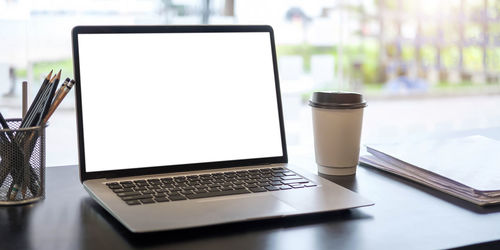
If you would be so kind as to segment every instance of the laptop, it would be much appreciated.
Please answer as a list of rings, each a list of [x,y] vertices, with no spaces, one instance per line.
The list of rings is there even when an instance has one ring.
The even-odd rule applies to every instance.
[[[73,57],[75,78],[80,178],[83,186],[93,199],[132,232],[152,232],[283,217],[355,208],[374,204],[359,195],[298,167],[287,164],[288,160],[273,29],[269,26],[77,26],[72,31]]]

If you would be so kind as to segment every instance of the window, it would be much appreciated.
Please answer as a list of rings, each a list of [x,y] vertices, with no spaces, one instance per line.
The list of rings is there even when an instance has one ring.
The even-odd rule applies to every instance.
[[[71,44],[70,30],[74,25],[223,24],[270,24],[275,31],[288,145],[291,158],[312,153],[312,137],[309,108],[306,103],[310,93],[316,90],[337,90],[362,92],[368,100],[363,131],[363,141],[396,140],[402,137],[494,127],[500,126],[500,104],[500,4],[499,0],[408,0],[307,1],[177,0],[135,0],[129,1],[107,0],[56,1],[0,0],[0,110],[7,118],[21,117],[21,82],[26,79],[30,84],[30,100],[32,100],[44,77],[51,69],[63,71],[63,77],[72,77]],[[77,164],[77,144],[73,93],[71,92],[51,119],[47,132],[47,166]]]

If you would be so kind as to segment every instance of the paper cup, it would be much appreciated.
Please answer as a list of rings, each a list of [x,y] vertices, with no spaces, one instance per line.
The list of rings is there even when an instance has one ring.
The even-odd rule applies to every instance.
[[[362,126],[363,110],[366,104],[361,95],[357,93],[343,92],[315,92],[308,103],[312,108],[312,115],[314,135],[315,157],[318,167],[318,171],[323,174],[330,175],[351,175],[355,174],[359,159],[360,141]]]

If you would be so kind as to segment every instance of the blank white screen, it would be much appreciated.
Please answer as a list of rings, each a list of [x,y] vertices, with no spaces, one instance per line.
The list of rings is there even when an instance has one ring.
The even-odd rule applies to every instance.
[[[136,34],[78,34],[79,49],[80,79],[86,168],[87,172],[159,166],[283,156],[270,38],[270,34],[266,32],[234,33],[172,33]]]

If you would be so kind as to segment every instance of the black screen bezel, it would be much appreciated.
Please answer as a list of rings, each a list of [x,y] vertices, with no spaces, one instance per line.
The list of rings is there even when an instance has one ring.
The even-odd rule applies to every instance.
[[[77,118],[78,148],[80,178],[81,182],[89,179],[106,178],[113,178],[131,176],[190,171],[243,166],[282,163],[288,162],[282,106],[275,44],[274,41],[274,33],[272,27],[267,25],[198,25],[196,26],[77,26],[72,29],[72,45],[75,86],[75,102]],[[209,32],[268,32],[270,36],[275,84],[281,136],[282,150],[282,156],[251,159],[247,159],[189,164],[176,165],[156,166],[130,169],[90,172],[86,172],[84,142],[83,121],[82,104],[80,82],[78,34],[105,34],[128,33],[206,33]]]

